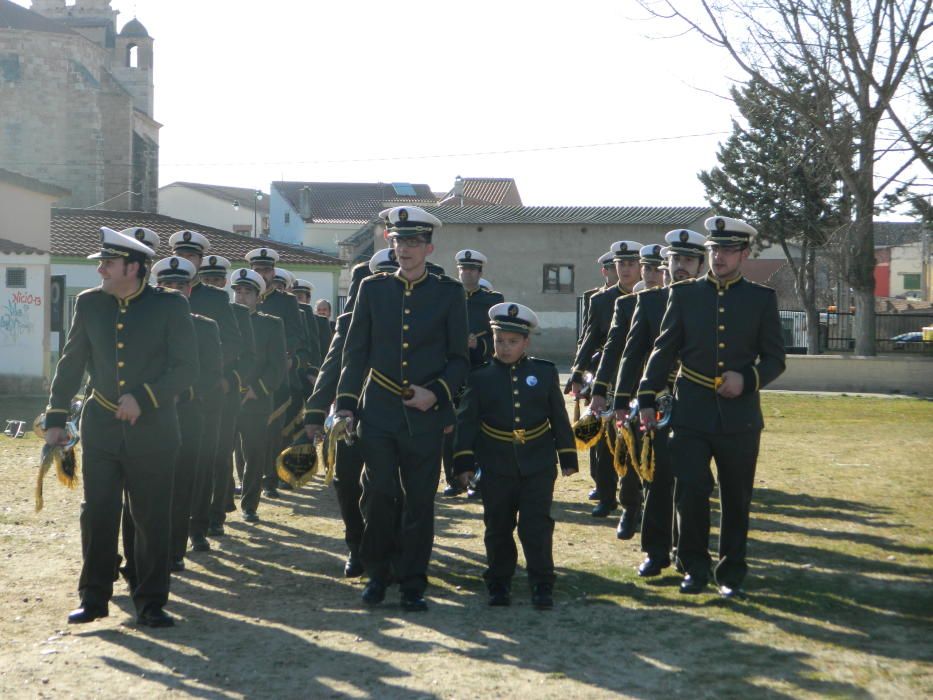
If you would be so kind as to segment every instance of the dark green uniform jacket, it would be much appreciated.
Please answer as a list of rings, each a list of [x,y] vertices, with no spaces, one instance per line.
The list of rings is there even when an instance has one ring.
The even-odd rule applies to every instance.
[[[71,402],[80,387],[86,369],[93,387],[92,398],[86,401],[81,424],[82,441],[85,447],[113,452],[123,445],[130,456],[177,448],[181,442],[175,406],[176,396],[198,381],[197,343],[188,303],[182,294],[142,283],[138,291],[122,301],[96,287],[78,295],[72,325],[52,383],[46,423],[48,427],[62,427],[67,419]],[[119,396],[132,393],[142,412],[135,425],[116,419],[114,415]]]
[[[598,366],[599,359],[597,354],[601,352],[612,323],[615,301],[626,292],[615,285],[591,295],[585,326],[583,330],[583,338],[578,348],[572,371],[572,381],[582,382],[583,373],[587,371],[595,371]]]
[[[649,355],[658,336],[666,307],[669,293],[669,288],[655,288],[638,293],[634,313],[617,375],[613,408],[617,410],[626,408],[635,394]]]
[[[192,288],[189,298],[189,302],[192,312],[214,320],[218,325],[221,344],[224,377],[234,386],[238,383],[235,374],[240,351],[241,337],[234,313],[230,306],[230,296],[225,290],[206,285],[197,281]]]
[[[594,380],[593,395],[605,397],[612,388],[615,382],[618,369],[625,346],[636,304],[637,294],[627,294],[617,298],[615,302],[612,320],[604,345]]]
[[[411,435],[453,423],[450,407],[454,393],[464,380],[469,367],[467,351],[467,321],[464,291],[459,282],[425,272],[417,281],[409,282],[399,275],[380,273],[367,278],[361,284],[355,303],[343,353],[343,364],[336,400],[337,410],[359,411],[363,420],[390,430],[397,429],[405,422]],[[401,393],[411,384],[422,386],[433,392],[438,398],[434,408],[426,412],[403,407]]]
[[[553,469],[559,459],[562,468],[577,468],[577,458],[573,434],[560,387],[558,370],[552,362],[525,357],[511,366],[494,358],[487,364],[472,371],[469,376],[467,389],[462,398],[455,445],[455,473],[474,471],[478,462],[484,473],[514,476],[520,474],[524,476]]]
[[[679,355],[682,365],[675,386],[675,399],[671,425],[711,433],[735,433],[762,430],[763,424],[758,392],[785,370],[785,353],[775,291],[740,277],[733,281],[721,283],[709,274],[701,278],[672,285],[660,333],[639,386],[638,397],[641,407],[653,407],[656,394],[665,386],[672,365]],[[716,391],[724,371],[735,371],[742,374],[744,381],[743,395],[733,399],[721,398]]]
[[[333,335],[333,331],[328,318],[313,313],[313,318],[317,326],[318,336],[322,358],[322,362],[328,351]]]
[[[267,415],[273,410],[273,395],[285,379],[287,362],[284,325],[280,318],[258,312],[251,315],[254,337],[257,344],[257,355],[258,361],[255,367],[254,378],[250,385],[258,398],[245,401],[241,409],[241,413]]]
[[[308,364],[307,368],[315,372],[319,371],[321,362],[321,350],[319,329],[313,309],[309,304],[303,304],[299,302],[299,308],[305,327],[306,336],[309,340],[308,349]]]
[[[477,344],[476,348],[470,350],[470,361],[472,366],[478,366],[483,364],[491,358],[494,349],[488,311],[493,305],[504,302],[504,298],[501,293],[480,288],[473,292],[466,292],[469,332],[476,336]]]
[[[265,314],[274,316],[283,320],[286,343],[286,349],[289,357],[297,357],[300,362],[306,362],[310,360],[307,352],[308,342],[306,332],[306,327],[303,321],[297,299],[293,294],[276,289],[269,289],[260,300],[258,310]]]
[[[197,382],[179,396],[179,402],[212,396],[222,391],[220,385],[223,377],[222,352],[218,324],[207,317],[192,313],[191,315],[197,340],[197,355],[199,366],[199,377]]]
[[[604,286],[603,286],[586,290],[583,294],[583,309],[580,327],[579,336],[577,340],[577,348],[582,342],[588,321],[590,305],[591,300],[593,295],[608,288]]]
[[[249,309],[243,305],[235,303],[230,304],[235,317],[240,335],[240,341],[239,352],[235,371],[236,383],[231,384],[231,391],[237,393],[249,386],[254,380],[257,361],[255,341]]]

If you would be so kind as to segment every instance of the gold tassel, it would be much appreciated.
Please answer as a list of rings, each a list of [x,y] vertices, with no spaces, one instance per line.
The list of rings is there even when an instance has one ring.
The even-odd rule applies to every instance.
[[[577,398],[574,402],[573,413],[573,424],[580,420],[581,414],[581,410],[580,406],[581,400]]]
[[[643,438],[639,474],[644,481],[649,483],[653,481],[655,472],[655,452],[654,448],[655,430],[647,431]]]
[[[622,428],[619,432],[619,437],[624,445],[624,451],[621,447],[617,451],[617,456],[614,460],[614,467],[619,477],[624,477],[628,471],[629,465],[637,465],[636,454],[635,437],[630,423],[625,422]]]

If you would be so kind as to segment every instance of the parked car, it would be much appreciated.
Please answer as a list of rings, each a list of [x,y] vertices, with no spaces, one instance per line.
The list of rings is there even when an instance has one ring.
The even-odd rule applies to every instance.
[[[902,350],[910,348],[908,347],[917,348],[923,343],[923,335],[922,331],[912,331],[897,335],[891,338],[895,350]]]

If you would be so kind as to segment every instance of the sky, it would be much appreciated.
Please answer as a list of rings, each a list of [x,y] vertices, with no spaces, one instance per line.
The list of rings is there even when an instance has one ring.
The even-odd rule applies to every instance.
[[[634,0],[474,0],[452,3],[429,0],[268,0],[252,3],[211,0],[112,0],[120,28],[135,15],[155,40],[155,119],[160,122],[160,185],[181,180],[267,189],[273,180],[428,183],[435,191],[449,191],[456,177],[514,177],[527,205],[704,205],[706,199],[696,173],[715,166],[717,145],[728,136],[736,109],[727,96],[732,81],[744,77],[725,52],[667,22],[648,17]]]

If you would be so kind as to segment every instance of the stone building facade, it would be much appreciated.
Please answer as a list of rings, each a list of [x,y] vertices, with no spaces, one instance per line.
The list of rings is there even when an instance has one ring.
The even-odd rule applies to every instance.
[[[158,148],[160,124],[153,119],[153,40],[139,20],[133,19],[116,32],[117,12],[110,7],[110,0],[33,0],[30,10],[7,0],[0,0],[0,162],[9,169],[67,189],[72,193],[59,202],[65,206],[88,207],[104,203],[108,209],[156,211],[158,192]]]

